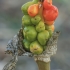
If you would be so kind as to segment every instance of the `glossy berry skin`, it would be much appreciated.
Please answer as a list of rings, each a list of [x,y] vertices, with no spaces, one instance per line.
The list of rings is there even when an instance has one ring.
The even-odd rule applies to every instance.
[[[30,6],[29,6],[28,10],[28,14],[32,17],[36,16],[38,14],[39,10],[39,5],[38,4],[34,4]]]
[[[43,11],[43,16],[46,21],[53,21],[57,18],[58,14],[58,10],[56,6],[52,5],[50,9],[46,10],[45,8]]]
[[[49,1],[50,0],[44,0],[43,5],[44,10],[45,9],[49,9],[52,5]]]

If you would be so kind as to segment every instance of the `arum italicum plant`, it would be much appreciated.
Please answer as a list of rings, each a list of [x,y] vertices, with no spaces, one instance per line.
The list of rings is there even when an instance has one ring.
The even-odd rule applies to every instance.
[[[60,32],[56,31],[58,32],[54,32],[54,26],[55,28],[54,24],[56,17],[57,19],[58,14],[58,10],[56,6],[52,5],[52,0],[34,0],[29,2],[28,2],[23,5],[22,5],[21,9],[24,15],[22,18],[22,27],[19,31],[17,35],[14,36],[12,40],[10,40],[8,44],[6,53],[11,54],[12,54],[13,57],[11,61],[7,64],[5,66],[3,69],[4,70],[14,70],[17,62],[17,56],[27,55],[30,56],[34,57],[34,58],[38,65],[39,69],[40,70],[50,70],[50,59],[51,55],[55,54],[57,50],[57,40]]]

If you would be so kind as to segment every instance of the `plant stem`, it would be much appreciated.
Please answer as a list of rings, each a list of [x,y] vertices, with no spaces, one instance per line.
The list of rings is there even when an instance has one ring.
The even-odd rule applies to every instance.
[[[39,69],[40,70],[50,70],[50,62],[44,62],[39,60],[35,61],[37,62]]]
[[[39,14],[41,17],[42,21],[44,21],[43,14],[42,16],[43,11],[43,7],[42,2],[39,2],[39,7],[40,5],[39,10]]]

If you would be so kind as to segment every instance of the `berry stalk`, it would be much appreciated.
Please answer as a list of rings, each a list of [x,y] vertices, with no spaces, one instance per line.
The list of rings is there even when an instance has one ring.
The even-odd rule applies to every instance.
[[[42,57],[39,59],[37,59],[38,57],[39,58],[40,55],[42,55],[44,51],[45,51],[48,46],[48,42],[52,36],[54,32],[54,27],[55,29],[54,24],[54,22],[58,15],[58,11],[57,7],[52,4],[52,0],[34,0],[29,2],[28,2],[23,5],[21,9],[24,15],[22,18],[23,33],[24,38],[23,40],[23,44],[24,46],[23,47],[27,50],[25,51],[30,52],[35,55],[39,55],[38,56],[36,61],[38,65],[39,69],[40,70],[50,70],[50,53],[49,55],[48,53],[49,56],[45,57],[47,55],[44,55],[44,57]],[[49,50],[45,53],[47,54],[47,52],[49,53]],[[52,41],[50,44],[52,45]],[[39,60],[41,59],[42,59],[43,60]]]
[[[36,61],[38,65],[39,69],[40,70],[50,70],[50,62],[46,62],[48,63],[42,61],[38,61],[40,60]]]

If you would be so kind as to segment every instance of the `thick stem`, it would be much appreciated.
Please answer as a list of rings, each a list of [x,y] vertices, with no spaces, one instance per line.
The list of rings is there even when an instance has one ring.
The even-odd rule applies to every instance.
[[[35,61],[37,62],[39,69],[40,70],[50,70],[50,62],[44,62],[39,60]]]
[[[43,11],[43,7],[42,2],[39,2],[39,14],[41,17],[42,21],[44,21],[43,14],[42,16]]]

